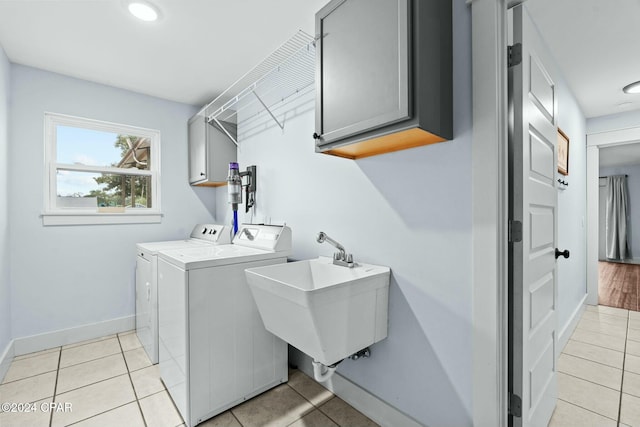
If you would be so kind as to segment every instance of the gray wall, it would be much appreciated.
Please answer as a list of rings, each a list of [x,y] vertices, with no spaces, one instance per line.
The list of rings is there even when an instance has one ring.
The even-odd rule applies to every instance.
[[[629,202],[629,231],[628,236],[632,258],[640,258],[640,165],[626,165],[624,166],[608,167],[600,168],[600,176],[621,175],[628,174],[627,183]]]
[[[589,134],[640,126],[640,110],[633,111],[592,118],[587,119],[587,134]]]
[[[212,189],[193,189],[187,183],[187,120],[197,109],[191,106],[163,100],[20,65],[12,65],[11,80],[11,97],[9,167],[12,184],[9,190],[10,241],[12,325],[14,338],[21,337],[133,315],[135,311],[134,286],[135,242],[185,238],[197,222],[211,221],[214,210],[215,197]],[[45,111],[79,116],[161,130],[162,223],[136,225],[64,226],[43,227],[40,215],[43,210],[43,124]]]
[[[390,293],[388,338],[373,346],[371,359],[343,362],[337,370],[340,374],[426,425],[437,426],[471,426],[471,334],[471,67],[470,14],[464,0],[454,0],[454,141],[372,157],[355,161],[314,153],[312,134],[314,130],[314,92],[277,112],[286,124],[283,132],[264,115],[240,125],[239,163],[242,169],[254,163],[258,169],[256,221],[285,221],[293,229],[293,258],[302,259],[333,254],[332,246],[316,243],[315,236],[321,230],[341,242],[359,261],[389,266],[392,270]],[[217,217],[231,218],[224,188],[218,191]]]
[[[558,299],[557,306],[559,333],[563,333],[570,323],[572,318],[586,294],[586,157],[586,120],[566,81],[560,75],[557,83],[558,91],[558,125],[570,139],[569,170],[569,176],[558,175],[560,179],[567,181],[569,185],[566,189],[558,191],[558,236],[557,245],[561,250],[569,249],[571,253],[570,259],[559,258],[557,264],[557,275]]]
[[[1,45],[0,47],[0,356],[4,353],[5,349],[11,338],[10,276],[9,271],[9,244],[8,209],[9,201],[8,197],[9,181],[8,139],[9,135],[8,126],[9,106],[10,64]]]

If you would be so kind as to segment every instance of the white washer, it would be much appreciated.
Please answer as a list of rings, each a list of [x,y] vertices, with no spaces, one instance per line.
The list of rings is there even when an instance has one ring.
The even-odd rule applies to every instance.
[[[226,244],[230,243],[230,227],[212,224],[197,224],[191,232],[190,238],[182,240],[144,243],[137,243],[136,280],[136,333],[148,356],[153,364],[157,364],[159,359],[158,354],[158,317],[157,294],[157,253],[161,250],[200,246],[205,245]]]
[[[243,225],[231,244],[225,245],[168,250],[159,252],[158,267],[160,358],[160,375],[187,426],[193,426],[287,380],[287,344],[266,330],[261,319],[244,274],[246,268],[285,263],[291,251],[291,229],[285,226]]]

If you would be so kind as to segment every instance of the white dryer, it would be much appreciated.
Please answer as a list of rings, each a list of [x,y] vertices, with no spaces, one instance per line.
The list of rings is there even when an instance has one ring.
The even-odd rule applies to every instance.
[[[241,227],[232,244],[204,247],[197,247],[160,251],[158,255],[158,278],[160,354],[160,375],[187,426],[193,426],[287,380],[287,344],[266,330],[261,319],[244,274],[246,268],[285,263],[291,252],[291,229],[285,226],[245,225]]]
[[[137,243],[136,278],[136,333],[148,356],[153,364],[157,364],[159,359],[158,354],[158,317],[157,294],[157,254],[160,250],[173,249],[230,243],[230,227],[213,224],[197,224],[191,232],[190,238],[181,240],[143,243]]]

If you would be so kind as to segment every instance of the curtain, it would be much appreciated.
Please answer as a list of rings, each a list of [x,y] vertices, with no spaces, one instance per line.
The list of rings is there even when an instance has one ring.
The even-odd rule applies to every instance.
[[[631,257],[627,238],[628,226],[627,218],[628,216],[628,205],[627,178],[623,175],[617,176],[608,176],[607,181],[606,225],[606,255],[608,259],[621,260]]]

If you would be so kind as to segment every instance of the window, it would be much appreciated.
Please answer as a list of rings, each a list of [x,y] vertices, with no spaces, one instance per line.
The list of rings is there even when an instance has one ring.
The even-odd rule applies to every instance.
[[[43,215],[43,225],[57,225],[160,222],[159,160],[160,136],[159,131],[51,113],[45,113],[45,211]]]

